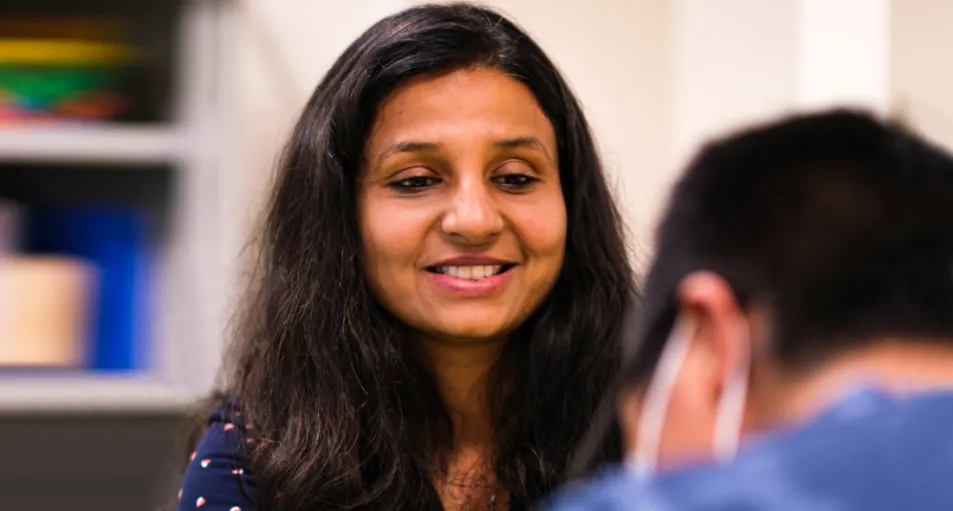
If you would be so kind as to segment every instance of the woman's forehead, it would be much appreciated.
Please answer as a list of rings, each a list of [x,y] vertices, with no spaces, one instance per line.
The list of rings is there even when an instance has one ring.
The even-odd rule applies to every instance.
[[[555,154],[555,135],[551,124],[529,89],[519,81],[497,70],[481,69],[461,70],[435,77],[423,77],[413,80],[395,91],[382,102],[368,140],[367,155],[373,157],[386,151],[395,144],[415,143],[436,145],[464,141],[474,144],[501,143],[505,141],[530,140]]]

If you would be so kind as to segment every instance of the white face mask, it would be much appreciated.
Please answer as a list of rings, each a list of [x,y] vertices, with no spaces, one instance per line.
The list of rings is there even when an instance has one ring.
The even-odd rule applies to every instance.
[[[658,365],[649,385],[641,412],[635,453],[627,462],[637,475],[644,478],[652,476],[656,470],[661,439],[672,391],[686,359],[696,327],[693,316],[683,315],[677,319],[661,355]],[[716,415],[713,445],[714,457],[721,462],[734,457],[738,449],[745,406],[750,368],[751,352],[745,352],[734,370],[727,375]],[[750,338],[745,340],[745,345],[750,347]],[[751,336],[746,328],[742,335]]]

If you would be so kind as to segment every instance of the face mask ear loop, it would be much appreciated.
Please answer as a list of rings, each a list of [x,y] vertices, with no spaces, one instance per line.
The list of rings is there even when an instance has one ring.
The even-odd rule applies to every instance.
[[[739,338],[745,341],[746,349],[741,353],[736,368],[726,378],[721,401],[716,417],[713,446],[715,458],[720,462],[728,461],[735,457],[739,448],[743,419],[747,397],[748,384],[750,376],[752,353],[750,327],[745,321],[744,326],[740,327],[743,331]]]
[[[695,328],[694,321],[690,316],[680,316],[677,320],[663,350],[657,367],[650,382],[641,411],[637,436],[636,452],[632,461],[632,467],[638,475],[645,477],[654,473],[657,463],[658,453],[669,402],[675,383],[687,356]]]

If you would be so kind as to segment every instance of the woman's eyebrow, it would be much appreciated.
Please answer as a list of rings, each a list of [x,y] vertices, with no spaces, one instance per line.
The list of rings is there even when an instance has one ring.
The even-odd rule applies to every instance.
[[[397,154],[406,153],[435,152],[442,148],[441,144],[434,142],[429,142],[408,140],[395,143],[383,150],[377,159],[378,165],[388,158]],[[513,149],[526,148],[541,151],[548,159],[553,160],[553,156],[549,152],[545,145],[536,137],[532,136],[521,136],[511,138],[501,139],[494,142],[493,146],[498,149]]]
[[[514,149],[525,148],[538,150],[545,154],[548,159],[553,160],[553,156],[549,152],[545,145],[537,138],[532,136],[523,136],[519,137],[504,139],[494,142],[494,146],[499,149]]]
[[[403,141],[391,145],[381,152],[377,160],[379,165],[386,159],[397,154],[404,153],[408,153],[431,152],[439,150],[441,147],[440,143],[416,141]]]

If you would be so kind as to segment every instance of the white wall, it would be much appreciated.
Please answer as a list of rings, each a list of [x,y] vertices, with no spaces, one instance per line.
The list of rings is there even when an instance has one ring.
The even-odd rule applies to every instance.
[[[680,166],[706,139],[732,129],[784,113],[843,104],[883,110],[889,102],[889,0],[674,0],[673,64],[674,68],[672,154],[675,163]]]

